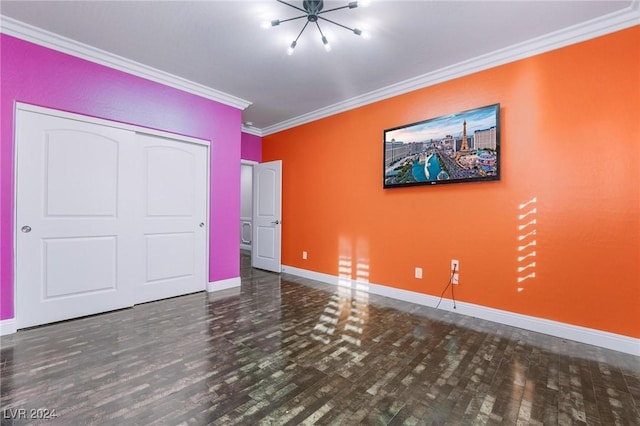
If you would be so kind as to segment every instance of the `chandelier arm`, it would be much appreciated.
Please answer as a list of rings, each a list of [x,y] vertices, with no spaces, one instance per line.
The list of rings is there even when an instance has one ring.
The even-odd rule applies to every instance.
[[[289,3],[282,0],[275,0],[281,3],[296,9],[307,14],[307,12],[305,9],[301,8]]]
[[[323,44],[326,51],[329,52],[331,49],[331,47],[327,39],[322,31],[318,21],[315,21],[315,23],[321,36],[321,40]]]
[[[349,8],[349,6],[347,5],[339,7],[338,7],[326,10],[321,11],[317,13],[317,15],[324,14],[330,12],[347,8]]]
[[[336,25],[348,30],[352,32],[354,32],[354,29],[334,21],[321,16],[318,16],[318,18]]]
[[[295,40],[294,43],[297,43],[298,40],[302,34],[305,30],[310,21],[306,21],[305,25],[302,28]]]
[[[324,39],[324,35],[319,25],[318,21],[315,22],[315,23],[321,35],[321,37],[323,37]]]
[[[291,18],[280,20],[278,20],[279,24],[281,23],[290,21],[295,20],[302,18],[306,18],[308,16],[306,15],[302,15],[300,16],[299,16]]]

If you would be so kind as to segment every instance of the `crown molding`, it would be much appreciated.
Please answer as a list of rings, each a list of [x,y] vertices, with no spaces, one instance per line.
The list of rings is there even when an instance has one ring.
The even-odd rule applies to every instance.
[[[0,32],[5,34],[82,59],[146,79],[196,95],[230,106],[244,110],[252,103],[245,100],[157,69],[139,63],[125,58],[53,33],[5,16],[0,15]]]
[[[264,136],[291,128],[369,104],[457,78],[465,76],[508,63],[547,52],[635,26],[640,24],[640,0],[635,0],[627,8],[523,42],[501,49],[449,66],[399,82],[364,94],[281,122],[261,129]]]
[[[486,54],[378,89],[260,129],[243,126],[242,131],[261,137],[379,101],[512,62],[628,28],[640,24],[640,0],[633,0],[630,6],[622,10]],[[243,110],[250,106],[250,102],[211,88],[127,59],[7,17],[0,14],[0,32],[83,59],[112,68]]]
[[[262,137],[263,135],[262,130],[254,127],[249,127],[243,124],[241,129],[243,133],[251,134],[252,135]]]

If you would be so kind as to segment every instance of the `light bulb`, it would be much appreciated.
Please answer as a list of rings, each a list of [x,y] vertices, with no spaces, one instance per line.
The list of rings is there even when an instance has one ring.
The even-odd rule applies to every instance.
[[[294,40],[289,47],[287,51],[288,56],[289,55],[292,55],[297,44],[296,40],[295,42]]]
[[[365,39],[370,39],[370,34],[366,31],[361,30],[357,28],[355,28],[352,30],[354,34],[362,37]]]
[[[280,20],[276,20],[278,19],[270,21],[265,21],[261,22],[261,27],[265,29],[280,25]]]
[[[324,45],[324,47],[327,52],[331,51],[331,47],[326,37],[324,35],[322,38],[322,41]]]

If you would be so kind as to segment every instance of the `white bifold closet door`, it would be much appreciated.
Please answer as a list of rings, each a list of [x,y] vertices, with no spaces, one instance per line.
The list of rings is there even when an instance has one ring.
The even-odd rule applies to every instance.
[[[142,133],[105,122],[67,114],[53,115],[37,111],[17,109],[16,122],[16,323],[21,328],[123,308],[138,303],[204,290],[206,286],[207,253],[208,147],[204,145],[156,135]]]

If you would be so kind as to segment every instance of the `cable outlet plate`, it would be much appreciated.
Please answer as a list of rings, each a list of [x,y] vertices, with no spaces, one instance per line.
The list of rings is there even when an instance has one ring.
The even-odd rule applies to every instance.
[[[459,271],[460,267],[460,263],[459,260],[455,259],[452,259],[451,262],[451,270],[453,271],[455,270],[456,272]]]
[[[418,267],[415,267],[415,278],[418,279],[422,279],[422,272],[423,274],[422,268]]]
[[[458,259],[451,259],[451,270],[452,276],[451,283],[455,285],[459,285],[459,277],[460,263]]]
[[[302,259],[305,260],[307,259],[307,251],[303,251],[302,254]]]

